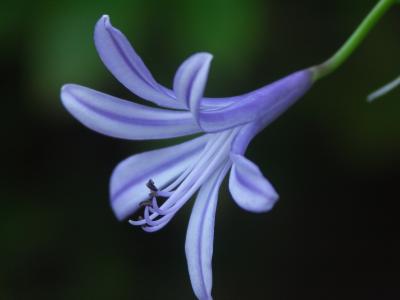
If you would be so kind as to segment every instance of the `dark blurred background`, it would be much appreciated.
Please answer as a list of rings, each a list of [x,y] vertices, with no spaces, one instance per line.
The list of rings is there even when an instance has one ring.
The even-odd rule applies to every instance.
[[[184,239],[192,202],[185,207],[166,228],[156,234],[149,234],[116,220],[108,204],[108,180],[113,167],[122,159],[132,154],[170,144],[177,141],[132,142],[105,137],[86,129],[71,117],[61,106],[59,93],[62,83],[74,82],[125,98],[136,99],[110,75],[97,56],[92,38],[94,24],[103,13],[109,14],[114,25],[126,34],[159,82],[171,87],[174,72],[181,62],[194,52],[207,51],[215,54],[206,92],[206,96],[230,96],[250,91],[291,72],[323,61],[339,47],[374,4],[375,0],[297,1],[293,0],[111,1],[16,1],[3,2],[0,11],[1,119],[2,179],[0,221],[0,299],[193,299],[184,253]],[[400,6],[388,13],[346,64],[333,75],[321,81],[291,110],[261,133],[249,147],[248,156],[258,164],[280,193],[280,201],[270,213],[261,215],[250,214],[238,208],[231,200],[225,184],[222,190],[216,220],[213,293],[216,299],[400,299],[399,227],[400,129],[400,89],[371,104],[366,103],[366,95],[397,76],[400,71]]]

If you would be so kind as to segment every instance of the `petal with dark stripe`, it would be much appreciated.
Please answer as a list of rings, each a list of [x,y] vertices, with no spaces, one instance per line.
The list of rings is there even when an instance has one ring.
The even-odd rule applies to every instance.
[[[206,135],[175,146],[168,147],[131,156],[120,163],[113,172],[111,179],[110,187],[111,205],[118,219],[123,219],[133,214],[139,207],[140,203],[149,198],[149,190],[146,185],[149,180],[153,180],[157,188],[162,188],[179,176],[188,167],[195,162],[195,158],[203,149],[209,137]]]
[[[296,72],[257,90],[241,96],[235,97],[235,101],[230,105],[216,109],[204,110],[200,111],[198,120],[199,124],[204,131],[209,132],[219,131],[230,128],[253,121],[257,119],[265,119],[265,123],[272,122],[291,106],[308,90],[312,83],[311,78],[311,72],[307,69]]]
[[[200,104],[200,100],[202,99],[204,90],[207,80],[210,63],[212,59],[212,55],[208,53],[198,53],[193,55],[183,62],[181,66],[179,67],[174,79],[173,88],[178,101],[182,103],[187,108],[189,108],[196,115]]]
[[[229,189],[232,196],[236,203],[241,207],[246,210],[259,213],[269,211],[277,201],[279,197],[277,193],[271,184],[262,174],[258,167],[252,162],[241,155],[235,154],[231,154],[231,157],[233,164],[230,174],[229,183]]]
[[[72,84],[68,84],[63,86],[61,93],[61,99],[66,109],[77,119],[83,124],[89,128],[103,134],[114,137],[126,139],[140,140],[159,139],[188,135],[199,132],[200,129],[193,119],[190,112],[169,110],[150,107],[124,100],[81,86]]]
[[[153,102],[161,106],[180,109],[184,108],[174,97],[171,92],[157,83],[141,59],[135,51],[125,36],[117,29],[112,26],[108,16],[104,14],[97,23],[95,29],[94,38],[96,47],[101,59],[110,71],[125,87],[138,96],[142,98]]]
[[[190,220],[187,231],[185,247],[189,273],[193,289],[198,299],[207,300],[212,299],[211,293],[212,285],[212,262],[213,248],[214,230],[215,216],[220,185],[228,170],[230,164],[227,164],[210,178],[200,190],[191,214]]]

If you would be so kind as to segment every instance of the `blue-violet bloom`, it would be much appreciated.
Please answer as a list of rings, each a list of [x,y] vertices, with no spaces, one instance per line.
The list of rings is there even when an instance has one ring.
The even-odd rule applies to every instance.
[[[278,194],[256,165],[243,155],[254,136],[295,103],[312,85],[311,70],[304,69],[244,95],[224,98],[208,98],[203,95],[208,75],[212,55],[205,53],[194,54],[182,63],[175,74],[172,90],[158,83],[122,33],[111,25],[109,17],[105,15],[100,18],[95,27],[94,38],[97,50],[103,62],[112,74],[132,93],[161,107],[147,106],[120,99],[79,85],[67,84],[62,87],[61,96],[63,105],[73,116],[90,129],[112,137],[133,140],[163,139],[203,133],[181,144],[134,155],[121,162],[113,171],[110,187],[111,206],[118,219],[122,220],[138,214],[128,222],[148,232],[154,232],[164,227],[187,201],[199,190],[188,225],[185,247],[190,277],[194,292],[199,299],[211,299],[212,279],[212,261],[214,226],[219,187],[230,169],[229,189],[234,201],[245,210],[258,213],[269,211],[278,199]]]

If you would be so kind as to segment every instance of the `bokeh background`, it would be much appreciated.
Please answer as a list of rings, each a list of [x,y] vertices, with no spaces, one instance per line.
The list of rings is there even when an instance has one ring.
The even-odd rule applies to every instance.
[[[32,1],[16,0],[0,2],[1,127],[0,254],[0,299],[193,299],[184,253],[184,239],[192,203],[188,204],[164,230],[150,235],[115,219],[108,203],[108,182],[111,171],[120,160],[132,154],[178,142],[174,141],[132,142],[105,137],[84,128],[63,109],[59,97],[60,86],[71,81],[128,99],[137,100],[109,74],[97,56],[92,38],[94,24],[103,13],[109,14],[114,25],[126,34],[159,82],[171,87],[173,75],[180,63],[193,52],[206,51],[215,54],[206,92],[207,96],[228,96],[247,92],[296,70],[321,62],[337,49],[374,4],[374,0],[298,1],[293,0],[111,1]],[[216,222],[213,293],[216,299],[400,299],[399,229],[400,127],[400,89],[373,103],[366,103],[366,95],[400,73],[400,6],[388,13],[350,60],[335,74],[321,81],[293,108],[259,135],[250,146],[248,156],[258,164],[280,193],[280,201],[269,214],[254,215],[239,209],[230,198],[225,185],[221,192]]]

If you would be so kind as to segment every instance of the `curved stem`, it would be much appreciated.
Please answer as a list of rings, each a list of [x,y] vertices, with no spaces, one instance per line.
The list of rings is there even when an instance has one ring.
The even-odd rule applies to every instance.
[[[313,80],[314,82],[320,79],[336,70],[345,61],[360,44],[371,30],[381,18],[384,14],[391,6],[397,2],[397,0],[380,0],[361,23],[355,31],[337,52],[330,58],[321,64],[315,66],[310,69],[313,73]]]

